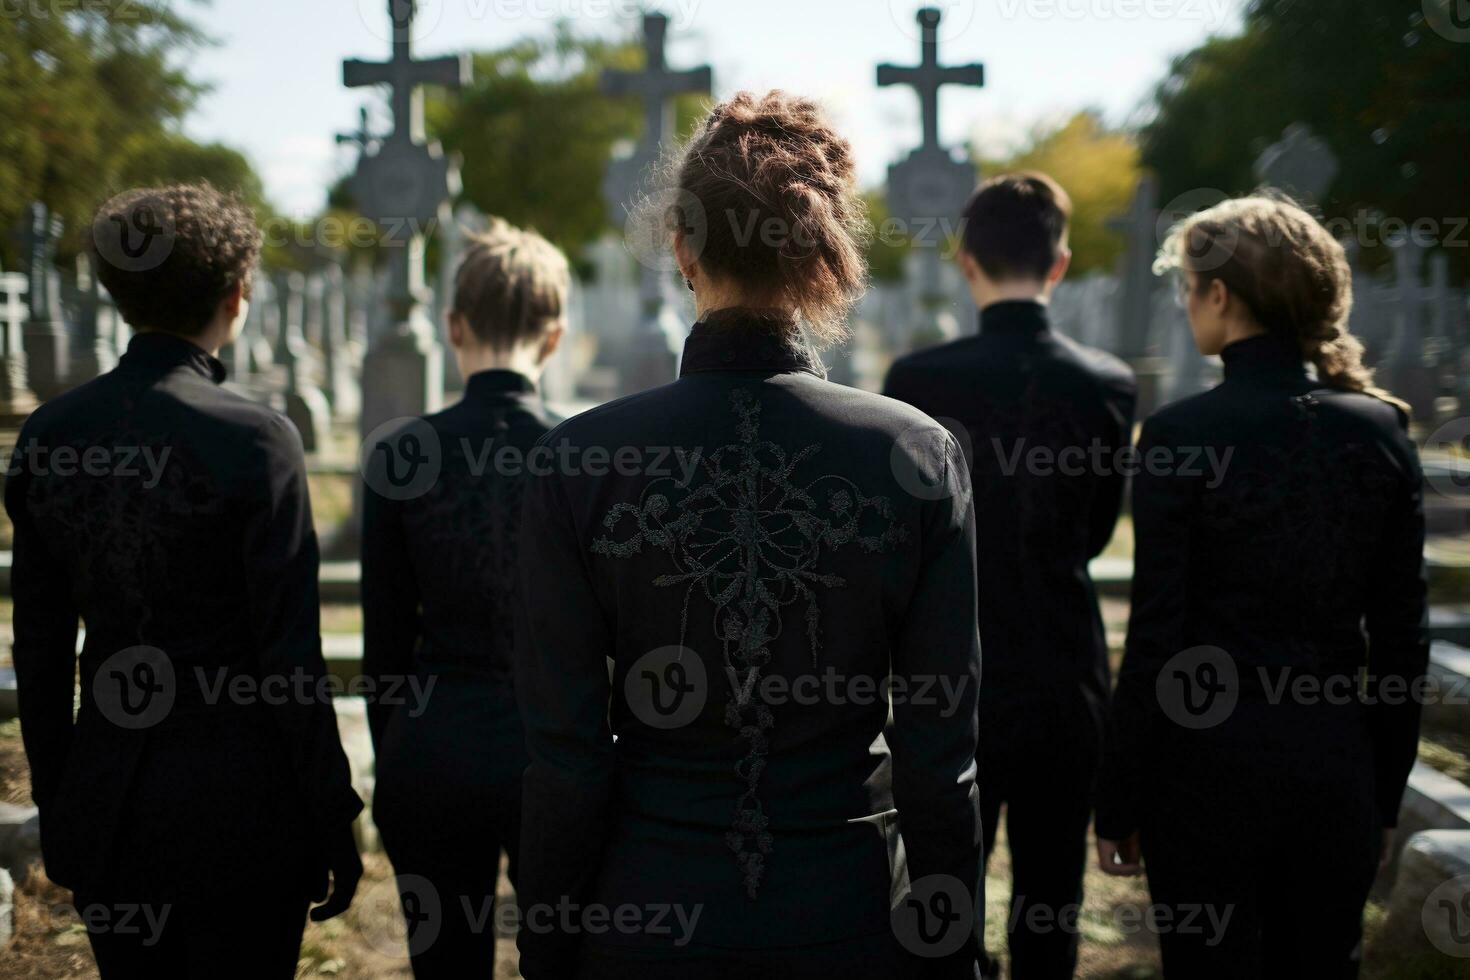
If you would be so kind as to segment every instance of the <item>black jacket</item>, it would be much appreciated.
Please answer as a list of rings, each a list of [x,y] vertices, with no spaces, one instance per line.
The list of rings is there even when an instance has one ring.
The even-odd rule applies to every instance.
[[[222,389],[223,365],[186,340],[162,334],[136,335],[116,370],[40,407],[24,425],[6,482],[5,502],[14,525],[15,660],[23,731],[50,877],[75,889],[120,888],[178,897],[221,896],[263,872],[318,888],[326,864],[320,840],[359,812],[329,697],[319,683],[325,672],[318,632],[318,557],[300,438],[284,417]],[[73,722],[78,617],[87,628],[81,656],[79,712]]]
[[[1043,717],[1047,711],[1068,707],[1086,712],[1100,727],[1109,688],[1106,641],[1088,565],[1110,541],[1119,513],[1127,475],[1116,456],[1131,443],[1136,387],[1131,371],[1118,359],[1050,331],[1045,307],[1037,302],[995,303],[981,311],[979,335],[913,353],[893,364],[884,393],[908,402],[967,437],[975,496],[979,561],[980,630],[986,658],[981,710],[988,720]]]
[[[1301,766],[1326,766],[1351,739],[1328,727],[1339,722],[1367,735],[1374,786],[1372,805],[1383,826],[1393,826],[1417,746],[1420,705],[1410,693],[1428,662],[1422,476],[1401,411],[1371,396],[1325,389],[1309,379],[1296,349],[1263,335],[1225,349],[1225,382],[1211,391],[1169,406],[1149,419],[1140,441],[1141,470],[1134,485],[1136,556],[1129,644],[1118,684],[1096,823],[1099,836],[1121,840],[1139,828],[1152,801],[1165,801],[1172,781],[1213,779],[1212,773],[1174,759],[1200,740],[1248,739],[1243,727],[1300,733]],[[1288,759],[1259,758],[1255,779],[1274,783]],[[1364,667],[1368,675],[1363,697],[1350,696]]]
[[[451,796],[454,786],[518,783],[527,763],[512,682],[518,529],[527,453],[553,423],[531,381],[512,371],[488,370],[472,374],[459,404],[405,426],[381,442],[396,456],[402,444],[428,458],[429,470],[401,489],[381,480],[380,455],[369,463],[363,501],[362,596],[364,622],[364,673],[374,684],[368,710],[378,761],[378,789],[433,774],[436,788]]]
[[[693,327],[677,382],[597,408],[557,427],[540,444],[558,462],[528,486],[523,525],[537,544],[522,551],[524,641],[518,646],[516,680],[532,762],[526,776],[520,889],[522,972],[531,979],[567,976],[579,940],[662,951],[804,947],[889,931],[890,896],[905,853],[911,879],[944,874],[983,904],[974,760],[979,662],[969,481],[955,440],[925,416],[892,400],[829,383],[786,325],[745,311],[724,311]],[[541,917],[567,898],[575,905],[701,908],[697,928],[683,948],[650,930],[568,931]],[[974,972],[976,924],[948,965],[967,978]],[[894,699],[893,720],[877,686],[891,673],[914,692]]]

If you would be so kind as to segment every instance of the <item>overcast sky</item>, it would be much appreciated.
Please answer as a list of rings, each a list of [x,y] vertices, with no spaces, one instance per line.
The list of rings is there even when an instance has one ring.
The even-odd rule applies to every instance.
[[[920,52],[915,12],[922,5],[942,8],[940,57],[946,64],[984,63],[988,78],[985,89],[946,88],[941,101],[941,136],[948,145],[975,139],[987,155],[1003,152],[1032,126],[1089,107],[1101,109],[1113,123],[1133,119],[1173,58],[1212,34],[1229,33],[1239,25],[1239,0],[906,0],[657,0],[649,5],[671,16],[669,60],[672,67],[713,66],[716,97],[747,89],[784,88],[821,98],[857,147],[864,183],[880,184],[886,167],[913,147],[919,136],[919,101],[911,89],[878,89],[874,78],[877,63],[917,64]],[[274,205],[302,217],[318,211],[331,180],[351,167],[352,153],[335,145],[334,133],[355,127],[359,106],[382,99],[370,91],[342,89],[340,62],[345,58],[386,59],[390,34],[386,0],[215,0],[198,18],[221,45],[201,51],[191,69],[216,87],[185,125],[193,137],[230,144],[245,152],[264,179]],[[631,35],[637,24],[635,0],[420,0],[417,54],[494,49],[529,35],[544,35],[563,16],[590,32]]]

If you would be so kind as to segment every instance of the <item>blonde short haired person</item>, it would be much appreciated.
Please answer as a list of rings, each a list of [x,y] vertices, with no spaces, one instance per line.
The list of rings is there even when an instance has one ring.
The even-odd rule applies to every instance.
[[[509,855],[511,881],[516,879],[521,776],[526,760],[511,676],[519,503],[530,449],[555,421],[542,404],[536,381],[563,338],[570,273],[566,257],[540,236],[497,220],[490,230],[469,240],[458,271],[447,337],[466,382],[463,400],[443,412],[406,423],[370,447],[364,502],[363,555],[364,674],[375,684],[368,711],[377,758],[374,814],[400,886],[414,973],[417,978],[491,976],[495,944],[493,904],[502,851]]]

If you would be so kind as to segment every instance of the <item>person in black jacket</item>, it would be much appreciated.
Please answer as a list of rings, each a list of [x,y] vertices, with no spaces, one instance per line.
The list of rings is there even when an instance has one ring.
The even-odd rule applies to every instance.
[[[1125,477],[1116,455],[1131,444],[1136,388],[1131,371],[1114,357],[1073,342],[1049,328],[1047,302],[1071,260],[1066,238],[1071,204],[1063,189],[1042,173],[995,176],[980,187],[965,210],[961,265],[980,310],[980,334],[910,354],[893,364],[884,391],[949,424],[969,441],[980,552],[979,579],[980,630],[984,653],[979,760],[987,857],[994,846],[999,813],[1004,805],[1014,880],[1007,926],[1012,977],[1071,978],[1075,968],[1087,838],[1110,684],[1105,637],[1088,563],[1108,544],[1119,516]]]
[[[377,756],[374,816],[398,878],[416,978],[491,976],[495,951],[495,892],[503,848],[509,855],[509,880],[517,882],[521,779],[528,760],[511,678],[516,636],[513,625],[520,509],[529,450],[554,422],[535,386],[562,337],[570,271],[565,257],[541,237],[497,221],[487,233],[472,238],[457,273],[448,335],[466,385],[463,400],[445,411],[391,428],[385,439],[367,439],[363,540],[364,673],[382,696],[369,704],[369,721]],[[415,457],[426,460],[414,478],[400,484],[388,479],[396,466],[401,475]]]
[[[1422,477],[1402,405],[1377,389],[1360,362],[1361,344],[1346,330],[1352,279],[1343,249],[1310,215],[1283,199],[1258,197],[1229,201],[1185,221],[1167,240],[1159,265],[1181,270],[1181,295],[1201,351],[1224,357],[1225,381],[1216,389],[1165,408],[1144,425],[1133,507],[1137,536],[1132,623],[1117,690],[1096,825],[1103,871],[1137,874],[1144,859],[1154,900],[1172,921],[1160,926],[1165,972],[1169,977],[1351,977],[1357,974],[1362,910],[1377,869],[1388,857],[1402,793],[1416,754],[1420,707],[1414,691],[1428,664]],[[1193,462],[1210,456],[1226,463],[1213,475]]]
[[[691,140],[677,174],[674,249],[699,311],[676,382],[590,410],[552,430],[537,447],[546,463],[528,485],[522,526],[537,546],[522,550],[521,635],[514,674],[529,746],[519,882],[521,972],[530,980],[570,978],[950,977],[974,980],[983,897],[974,755],[979,657],[975,602],[975,548],[968,475],[958,443],[940,426],[907,405],[828,382],[802,334],[834,340],[865,278],[860,239],[863,216],[851,150],[812,102],[775,91],[761,98],[744,93],[713,109]]]
[[[318,631],[318,555],[299,435],[279,414],[221,389],[225,369],[213,355],[243,322],[261,237],[247,208],[206,186],[175,186],[129,192],[104,204],[93,227],[98,275],[136,335],[115,370],[38,408],[22,428],[5,485],[5,503],[14,525],[15,662],[22,725],[48,876],[73,890],[103,978],[293,977],[309,901],[326,899],[328,873],[335,882],[330,901],[311,912],[319,920],[347,909],[362,871],[351,826],[362,805],[352,788],[328,694]],[[80,657],[80,706],[73,720],[79,618],[87,629]]]

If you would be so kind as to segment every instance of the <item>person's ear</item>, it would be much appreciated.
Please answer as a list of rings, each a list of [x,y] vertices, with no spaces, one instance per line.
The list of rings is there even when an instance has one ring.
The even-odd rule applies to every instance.
[[[1231,294],[1228,288],[1220,278],[1211,279],[1207,292],[1206,298],[1209,309],[1218,317],[1224,318],[1232,300]]]
[[[452,347],[461,348],[465,345],[466,334],[469,328],[464,315],[458,312],[450,312],[448,316],[448,338]]]
[[[564,321],[558,321],[547,330],[543,338],[541,347],[537,359],[537,364],[543,364],[553,356],[559,348],[566,334],[566,326]]]
[[[242,281],[234,285],[226,292],[220,302],[217,312],[226,323],[232,323],[239,319],[242,313],[242,309],[248,309],[248,302],[244,297],[244,285]]]
[[[976,283],[981,274],[979,265],[971,254],[963,250],[959,252],[958,261],[962,274],[967,282],[971,284]]]
[[[693,280],[697,277],[698,269],[698,256],[681,227],[674,231],[674,249],[675,257],[681,273],[685,279]]]
[[[1065,276],[1069,268],[1072,257],[1072,253],[1069,248],[1063,247],[1047,276],[1046,281],[1047,285],[1054,285],[1060,282]]]

